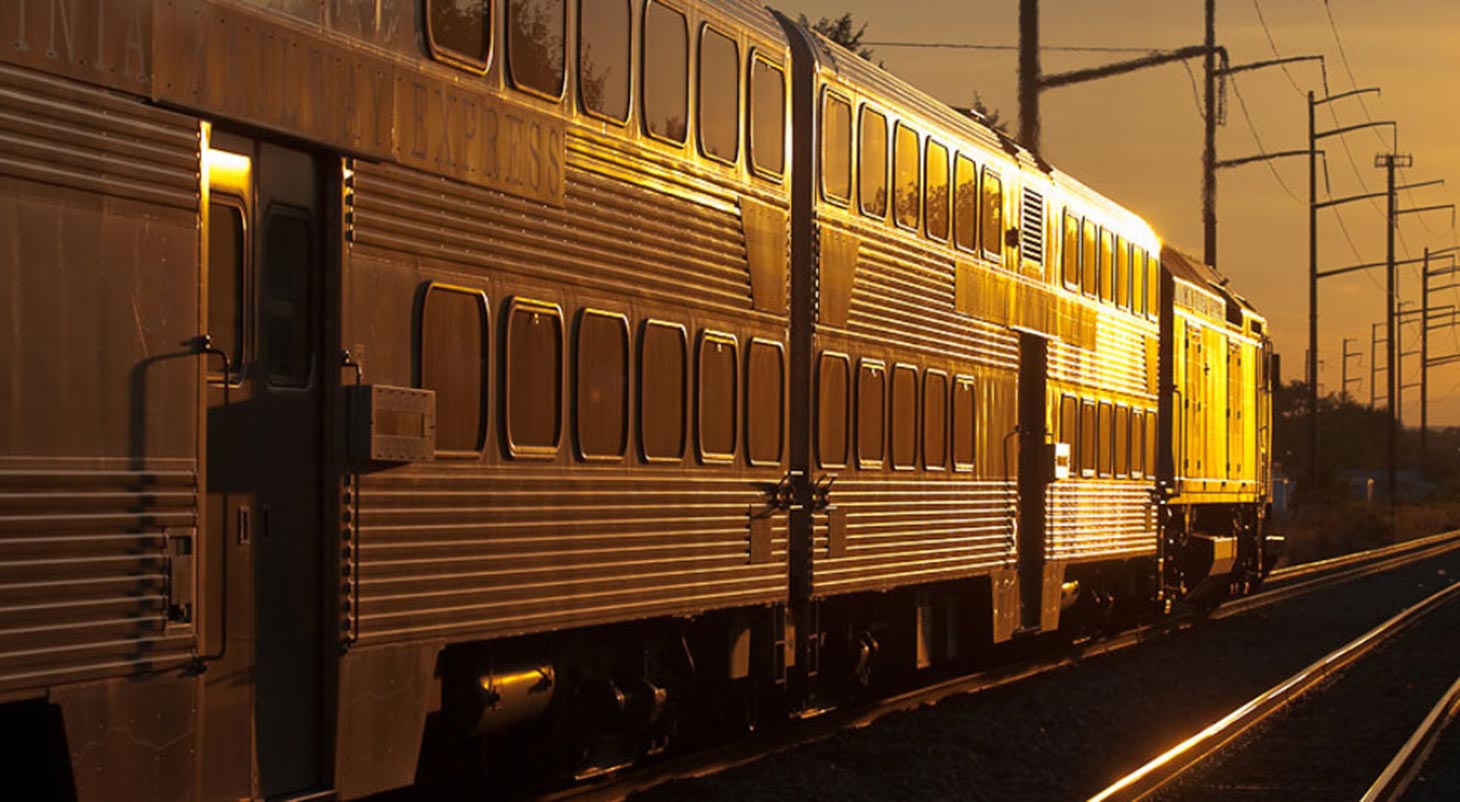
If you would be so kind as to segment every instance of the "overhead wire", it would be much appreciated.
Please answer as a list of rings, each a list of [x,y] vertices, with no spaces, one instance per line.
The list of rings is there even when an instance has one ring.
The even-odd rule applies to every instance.
[[[1242,94],[1235,76],[1229,76],[1230,83],[1245,121],[1251,132],[1260,156],[1267,157],[1268,153]],[[1306,203],[1291,189],[1273,164],[1271,159],[1264,158],[1263,162],[1284,192],[1297,203],[1302,204]]]

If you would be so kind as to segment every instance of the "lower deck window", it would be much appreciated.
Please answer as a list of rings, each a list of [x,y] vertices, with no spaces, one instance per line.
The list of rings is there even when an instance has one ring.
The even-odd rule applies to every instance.
[[[436,445],[439,452],[480,452],[485,446],[488,375],[488,306],[485,294],[471,289],[432,283],[426,290],[421,318],[421,332],[419,340],[419,386],[436,393]]]

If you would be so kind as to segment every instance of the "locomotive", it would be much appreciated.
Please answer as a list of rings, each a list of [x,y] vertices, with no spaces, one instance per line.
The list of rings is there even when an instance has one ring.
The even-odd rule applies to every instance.
[[[555,776],[593,777],[705,733],[814,714],[881,683],[958,665],[1012,639],[1101,628],[1246,591],[1260,581],[1280,541],[1268,531],[1272,347],[1263,317],[1208,266],[1171,248],[1141,219],[964,112],[954,110],[777,13],[741,0],[17,0],[0,13],[0,299],[0,718],[15,782],[76,800],[356,799],[484,764],[488,783],[525,765]]]

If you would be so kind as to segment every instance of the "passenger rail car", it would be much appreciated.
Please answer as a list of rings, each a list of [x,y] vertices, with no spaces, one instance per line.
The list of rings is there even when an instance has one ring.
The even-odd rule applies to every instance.
[[[514,775],[594,776],[697,736],[805,714],[1016,637],[1097,626],[1177,600],[1250,587],[1271,553],[1263,526],[1268,478],[1268,342],[1262,318],[1204,267],[1167,248],[1144,221],[982,125],[774,13],[742,0],[79,0],[18,0],[0,21],[0,187],[0,288],[10,324],[0,328],[0,715],[17,780],[45,798],[122,799],[357,798],[470,770],[499,792]]]

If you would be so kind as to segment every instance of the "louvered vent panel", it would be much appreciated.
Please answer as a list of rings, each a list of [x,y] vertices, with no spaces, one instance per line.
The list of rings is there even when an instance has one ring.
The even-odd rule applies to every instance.
[[[1044,200],[1042,194],[1026,188],[1022,195],[1022,202],[1020,228],[1020,241],[1022,259],[1042,266],[1044,262]]]

